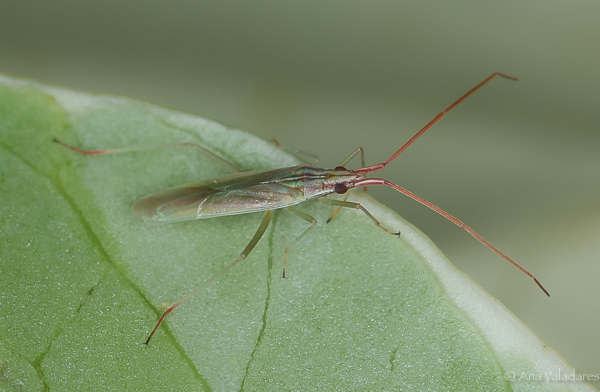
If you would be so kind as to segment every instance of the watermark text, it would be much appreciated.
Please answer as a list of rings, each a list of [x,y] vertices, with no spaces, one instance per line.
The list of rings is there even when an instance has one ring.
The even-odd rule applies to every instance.
[[[511,382],[526,382],[531,381],[554,382],[585,381],[584,382],[600,381],[600,373],[594,374],[579,374],[573,368],[571,372],[566,372],[563,370],[559,369],[556,371],[552,371],[539,373],[535,372],[517,372],[509,371],[504,374],[505,379]]]

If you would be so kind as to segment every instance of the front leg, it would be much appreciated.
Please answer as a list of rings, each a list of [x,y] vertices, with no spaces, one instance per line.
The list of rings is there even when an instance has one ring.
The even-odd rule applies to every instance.
[[[390,230],[385,227],[371,214],[359,203],[346,201],[347,200],[339,200],[323,198],[321,199],[317,199],[327,204],[342,207],[358,209],[364,213],[374,222],[376,226],[384,231],[389,234],[395,235],[399,237],[401,235],[400,231],[396,232]]]

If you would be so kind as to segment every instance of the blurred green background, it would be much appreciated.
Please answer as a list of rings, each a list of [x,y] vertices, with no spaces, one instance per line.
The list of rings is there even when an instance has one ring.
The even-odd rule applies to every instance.
[[[536,275],[553,294],[549,300],[530,280],[451,223],[390,189],[372,189],[372,194],[430,236],[456,266],[467,273],[518,316],[581,373],[600,374],[600,284],[600,1],[514,1],[492,2],[464,1],[251,1],[64,1],[55,3],[45,1],[0,3],[0,72],[81,90],[131,96],[205,116],[252,132],[264,138],[277,138],[283,145],[319,154],[323,167],[334,166],[358,145],[365,148],[368,165],[387,159],[404,142],[455,99],[496,70],[520,77],[519,83],[496,79],[451,113],[381,173],[461,219]],[[121,146],[84,146],[94,148]]]

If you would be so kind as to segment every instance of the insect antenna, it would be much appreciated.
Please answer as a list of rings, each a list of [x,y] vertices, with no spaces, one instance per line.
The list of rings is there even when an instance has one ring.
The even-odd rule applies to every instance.
[[[495,77],[498,76],[511,80],[518,80],[517,78],[499,72],[495,72],[483,81],[474,87],[456,101],[446,109],[440,113],[418,132],[386,161],[385,162],[366,167],[356,169],[352,170],[357,173],[368,173],[380,170],[385,167],[411,145],[424,133],[450,111],[472,94]]]
[[[440,208],[415,194],[387,180],[378,178],[369,178],[355,182],[355,186],[387,185],[429,208],[441,215],[465,230],[475,238],[487,247],[506,260],[526,275],[531,278],[548,297],[550,296],[549,292],[546,290],[536,277],[516,262],[492,245],[468,226],[461,221]]]
[[[516,262],[492,245],[468,226],[461,221],[440,208],[411,192],[389,181],[379,178],[367,178],[354,183],[355,187],[375,185],[387,185],[429,208],[436,212],[465,230],[471,235],[487,247],[506,260],[526,275],[532,279],[547,296],[550,296],[549,292],[542,285],[537,278]],[[499,72],[495,72],[470,90],[442,112],[435,117],[389,158],[385,162],[365,167],[354,169],[353,172],[360,173],[371,173],[382,169],[395,159],[447,113],[453,109],[464,100],[496,76],[499,76],[511,80],[519,80],[516,78]]]

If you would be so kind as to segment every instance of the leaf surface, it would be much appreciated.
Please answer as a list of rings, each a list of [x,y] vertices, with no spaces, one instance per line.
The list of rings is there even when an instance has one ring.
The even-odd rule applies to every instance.
[[[51,142],[53,138],[89,150],[157,145],[163,143],[194,142],[246,170],[263,170],[297,164],[296,159],[269,143],[211,121],[129,99],[83,94],[2,77],[0,81],[0,308],[0,387],[5,390],[159,390],[163,391],[304,390],[585,390],[588,386],[576,381],[558,382],[547,379],[548,375],[571,372],[567,364],[499,303],[451,265],[422,233],[370,198],[357,192],[350,198],[359,201],[386,226],[402,232],[400,240],[381,231],[360,211],[343,211],[329,225],[324,224],[333,208],[312,201],[298,207],[320,222],[290,253],[286,279],[281,278],[284,249],[308,226],[306,222],[284,210],[277,210],[269,229],[248,258],[168,316],[149,346],[142,345],[166,305],[174,302],[237,257],[259,226],[263,213],[233,216],[149,227],[130,213],[131,205],[148,194],[175,186],[228,175],[230,171],[190,148],[173,148],[86,157]],[[522,378],[530,374],[543,380]]]

